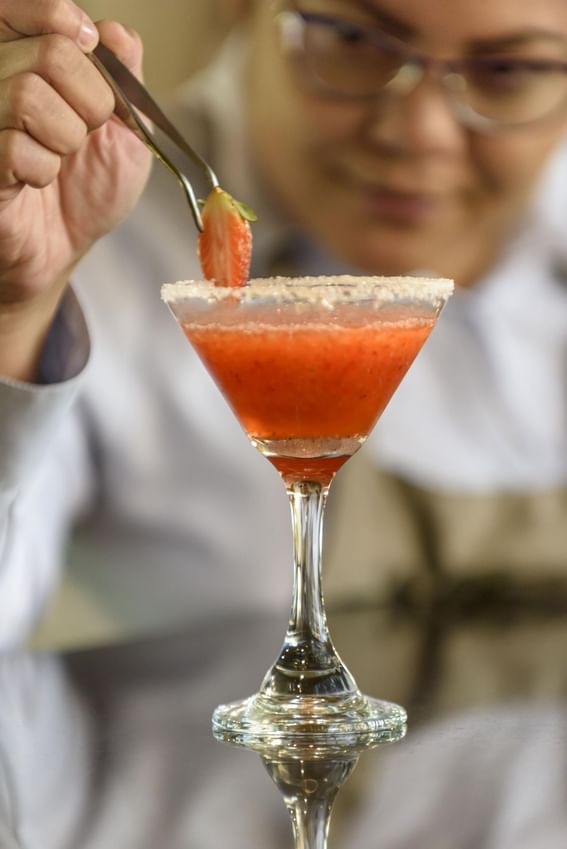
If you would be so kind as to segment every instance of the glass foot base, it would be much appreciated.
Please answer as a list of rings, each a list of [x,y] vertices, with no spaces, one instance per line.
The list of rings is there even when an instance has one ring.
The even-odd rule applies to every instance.
[[[213,733],[216,739],[245,747],[264,755],[295,757],[323,758],[342,753],[352,753],[399,740],[405,735],[407,718],[405,710],[396,704],[370,698],[357,692],[346,695],[336,696],[305,696],[277,698],[260,693],[245,700],[219,706],[213,714]]]

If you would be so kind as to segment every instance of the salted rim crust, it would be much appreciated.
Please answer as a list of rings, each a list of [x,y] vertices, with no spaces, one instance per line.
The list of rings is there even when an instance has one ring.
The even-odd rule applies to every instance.
[[[309,276],[293,278],[281,277],[251,279],[244,287],[216,287],[209,281],[197,281],[191,280],[165,284],[161,288],[161,299],[168,304],[185,300],[200,298],[210,303],[219,302],[229,297],[242,303],[250,303],[266,297],[288,303],[291,298],[305,303],[330,304],[346,303],[367,300],[370,292],[383,303],[407,300],[418,302],[445,302],[454,291],[454,281],[443,278],[357,276],[343,275],[338,276]]]

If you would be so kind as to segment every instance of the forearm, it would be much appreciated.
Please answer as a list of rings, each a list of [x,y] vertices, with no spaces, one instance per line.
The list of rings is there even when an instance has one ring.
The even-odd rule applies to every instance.
[[[89,355],[89,339],[82,313],[73,293],[70,289],[64,299],[43,345],[41,357],[34,369],[41,386],[10,379],[0,381],[0,651],[19,642],[32,628],[58,579],[68,527],[88,488],[88,463],[80,421],[69,412],[82,382],[82,374]]]
[[[39,366],[44,346],[62,297],[67,287],[68,278],[66,274],[56,285],[36,296],[33,300],[15,304],[0,302],[0,378],[31,383],[37,382]]]
[[[61,527],[58,521],[43,524],[41,536],[39,532],[41,523],[37,515],[26,515],[25,498],[8,497],[0,495],[0,654],[22,643],[31,631],[46,605],[52,591],[57,584],[61,568]]]

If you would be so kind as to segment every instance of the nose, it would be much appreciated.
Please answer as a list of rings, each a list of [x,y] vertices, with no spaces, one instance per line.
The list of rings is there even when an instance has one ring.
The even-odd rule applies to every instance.
[[[466,138],[466,131],[459,123],[454,115],[441,83],[433,74],[426,73],[410,91],[404,93],[393,89],[385,90],[373,105],[364,129],[367,141],[385,153],[397,156],[416,156],[451,155],[463,148]]]

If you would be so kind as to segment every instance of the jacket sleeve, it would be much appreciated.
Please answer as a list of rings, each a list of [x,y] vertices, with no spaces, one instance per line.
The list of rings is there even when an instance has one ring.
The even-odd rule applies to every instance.
[[[7,380],[0,381],[0,651],[17,644],[34,625],[58,579],[66,533],[70,520],[86,490],[86,465],[79,421],[73,414],[76,398],[89,355],[89,339],[82,313],[73,293],[69,290],[63,301],[46,343],[40,367],[40,382],[34,385]]]

